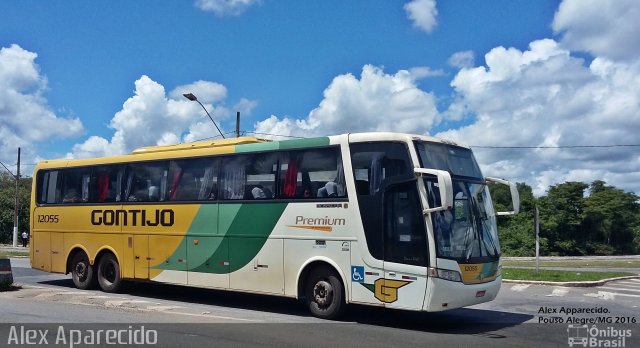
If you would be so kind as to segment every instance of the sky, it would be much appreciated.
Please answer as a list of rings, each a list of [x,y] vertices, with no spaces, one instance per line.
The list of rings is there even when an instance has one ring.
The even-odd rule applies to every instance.
[[[21,174],[30,176],[37,160],[56,158],[79,158],[123,154],[141,146],[162,145],[212,138],[219,134],[200,106],[181,95],[188,92],[197,96],[224,132],[234,132],[236,111],[241,113],[241,130],[249,135],[273,138],[324,136],[350,132],[389,131],[432,135],[472,146],[484,174],[530,184],[538,196],[559,182],[604,180],[609,184],[640,195],[640,145],[640,131],[640,1],[565,0],[561,1],[499,0],[471,1],[415,0],[294,1],[276,0],[111,1],[107,2],[22,0],[0,2],[0,160],[15,174],[17,147],[21,147]]]

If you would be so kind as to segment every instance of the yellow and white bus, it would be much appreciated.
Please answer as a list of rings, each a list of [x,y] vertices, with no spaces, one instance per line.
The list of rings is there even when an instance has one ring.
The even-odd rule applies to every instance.
[[[35,169],[31,205],[31,267],[53,273],[71,273],[75,285],[82,290],[98,286],[105,292],[120,291],[123,280],[146,280],[200,287],[269,294],[303,299],[315,317],[334,318],[349,303],[354,303],[418,311],[440,311],[494,300],[501,286],[500,255],[496,218],[486,181],[510,184],[513,203],[513,214],[519,206],[516,186],[504,180],[483,177],[470,148],[431,137],[393,133],[365,133],[280,141],[271,141],[250,137],[141,148],[128,155],[103,158],[41,161]]]

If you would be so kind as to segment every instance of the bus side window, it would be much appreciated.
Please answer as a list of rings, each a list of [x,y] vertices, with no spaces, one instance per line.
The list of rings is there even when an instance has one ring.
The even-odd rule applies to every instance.
[[[128,173],[126,188],[125,192],[127,201],[134,202],[143,202],[164,201],[166,195],[168,171],[168,162],[164,161],[157,161],[159,162],[138,163],[130,165]]]
[[[60,171],[56,170],[51,170],[38,173],[38,180],[40,181],[40,185],[38,187],[38,204],[55,204],[61,202],[61,185],[59,182],[60,175]]]
[[[417,188],[414,183],[393,186],[386,193],[384,199],[384,228],[385,232],[384,245],[384,260],[392,262],[421,266],[427,266],[427,246],[426,233],[418,196]]]
[[[280,194],[279,198],[315,198],[346,197],[346,186],[340,153],[337,147],[325,148],[293,151],[284,154],[280,168],[280,180],[279,184]]]
[[[170,163],[167,183],[168,191],[167,199],[173,201],[216,200],[217,192],[215,182],[217,179],[217,173],[214,169],[217,169],[217,164],[214,168],[214,164],[217,160],[210,158],[196,158],[190,159],[171,161]]]
[[[230,200],[236,200],[245,199],[246,175],[248,156],[244,155],[240,156],[236,156],[225,158],[222,167],[222,185],[219,199]]]
[[[413,176],[413,167],[410,160],[407,144],[398,142],[372,142],[370,143],[359,143],[351,144],[351,157],[357,197],[360,208],[360,214],[364,227],[367,246],[372,256],[380,260],[387,259],[385,246],[388,241],[384,238],[382,193],[380,190],[385,182],[391,182],[401,176]],[[400,225],[393,225],[400,229]],[[387,228],[391,228],[390,224]]]
[[[62,203],[67,204],[85,203],[89,201],[89,186],[91,174],[91,168],[87,167],[88,168],[73,168],[62,171]]]

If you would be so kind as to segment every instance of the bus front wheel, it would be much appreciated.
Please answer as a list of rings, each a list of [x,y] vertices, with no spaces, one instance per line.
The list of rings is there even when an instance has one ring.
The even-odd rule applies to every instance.
[[[344,291],[341,282],[335,272],[325,267],[320,267],[313,270],[307,278],[306,295],[306,300],[308,308],[314,316],[324,319],[332,319],[339,316],[345,306],[344,301]]]
[[[121,283],[120,270],[117,260],[113,254],[107,253],[101,257],[98,264],[97,273],[98,282],[100,286],[103,291],[111,293],[119,291],[121,287]]]
[[[72,278],[75,286],[79,289],[85,290],[94,288],[96,284],[96,278],[95,276],[94,267],[91,265],[87,256],[83,251],[79,251],[74,254],[71,265],[72,269],[71,268]]]

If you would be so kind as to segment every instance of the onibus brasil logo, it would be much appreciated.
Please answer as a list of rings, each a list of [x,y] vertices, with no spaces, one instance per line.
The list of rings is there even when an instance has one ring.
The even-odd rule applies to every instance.
[[[576,325],[570,324],[567,329],[568,335],[568,343],[570,347],[578,346],[585,347],[625,347],[627,337],[631,337],[631,329],[618,329],[611,327],[600,329],[594,324],[590,329],[588,325]]]

